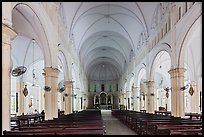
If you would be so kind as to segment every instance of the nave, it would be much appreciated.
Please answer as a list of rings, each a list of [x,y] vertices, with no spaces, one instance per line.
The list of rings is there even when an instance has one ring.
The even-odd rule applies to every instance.
[[[20,118],[19,116],[16,122],[17,126],[10,131],[4,131],[3,134],[6,135],[202,135],[202,116],[194,115],[185,118],[173,117],[173,116],[160,113],[155,114],[125,110],[109,110],[91,109],[67,115],[62,114],[64,113],[59,113],[59,117],[52,120],[45,120],[41,118],[40,114],[35,114],[36,116],[39,115],[39,119],[33,119],[28,115]]]
[[[105,127],[106,127],[106,134],[104,135],[138,135],[135,132],[122,123],[121,122],[121,121],[112,115],[112,111],[110,110],[101,110],[102,119],[103,119]]]
[[[202,2],[87,2],[2,2],[2,98],[2,135],[4,130],[14,132],[13,128],[24,126],[23,128],[41,128],[49,130],[46,124],[53,123],[52,128],[53,132],[49,134],[74,134],[67,131],[63,133],[64,128],[62,122],[64,119],[65,124],[75,123],[80,121],[86,124],[96,124],[96,120],[101,124],[97,127],[99,131],[90,133],[87,130],[86,134],[116,134],[108,131],[113,127],[115,128],[120,125],[108,127],[110,125],[120,122],[126,126],[121,129],[128,127],[138,134],[154,134],[145,129],[147,122],[144,126],[141,122],[143,118],[149,121],[153,118],[164,117],[159,114],[163,114],[165,119],[183,119],[187,118],[191,122],[195,119],[202,119],[202,39]],[[96,119],[90,119],[80,115],[85,113],[89,110],[97,110],[107,109],[118,118],[104,123],[100,116],[96,116]],[[105,132],[103,124],[107,124],[107,132]],[[37,132],[28,134],[46,134]],[[78,119],[70,119],[77,116],[81,117]],[[36,112],[44,112],[44,114],[36,114]],[[53,128],[61,133],[55,132]]]

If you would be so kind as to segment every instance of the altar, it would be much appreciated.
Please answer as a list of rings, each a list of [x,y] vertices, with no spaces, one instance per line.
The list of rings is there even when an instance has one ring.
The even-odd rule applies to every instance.
[[[112,109],[112,105],[100,105],[100,109],[104,110],[108,110]]]

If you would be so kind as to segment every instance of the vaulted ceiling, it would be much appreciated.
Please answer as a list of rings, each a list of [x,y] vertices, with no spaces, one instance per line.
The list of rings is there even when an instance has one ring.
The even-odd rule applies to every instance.
[[[64,26],[66,27],[66,31],[69,35],[69,39],[71,39],[76,50],[82,66],[84,69],[88,79],[91,80],[115,80],[119,79],[126,69],[132,58],[137,55],[140,51],[141,47],[137,47],[142,35],[146,38],[149,36],[152,22],[154,14],[159,4],[158,2],[58,2],[55,4],[59,4],[60,14],[63,20]],[[46,43],[43,43],[44,34],[40,28],[39,22],[36,22],[37,18],[33,15],[31,11],[27,9],[25,13],[26,5],[20,5],[13,10],[13,14],[12,18],[13,22],[13,26],[19,35],[24,35],[42,42],[42,45],[46,45]],[[19,39],[15,41],[19,43],[21,42],[25,44],[29,45],[29,39],[27,42],[23,42],[24,40],[19,37]],[[41,52],[35,52],[36,57],[40,57],[43,55],[36,55]],[[28,58],[32,58],[31,54],[27,54]],[[30,64],[25,62],[25,66]],[[16,52],[21,51],[17,49]],[[43,46],[39,45],[42,49]],[[18,54],[20,56],[24,55]],[[43,50],[47,51],[48,49]]]
[[[88,79],[93,80],[114,80],[119,79],[121,75],[125,72],[127,65],[131,60],[139,51],[138,44],[140,40],[141,35],[143,35],[147,38],[149,35],[152,20],[155,10],[159,3],[155,2],[65,2],[61,3],[60,2],[61,14],[64,22],[67,29],[69,36],[73,43],[76,49],[82,65],[86,73]]]

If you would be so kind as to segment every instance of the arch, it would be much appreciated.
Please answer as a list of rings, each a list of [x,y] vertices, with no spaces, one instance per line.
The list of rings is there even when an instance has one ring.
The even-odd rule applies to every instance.
[[[170,75],[168,72],[170,69],[171,63],[171,59],[169,53],[165,50],[161,50],[157,52],[156,55],[153,60],[150,70],[150,77],[154,82],[154,94],[156,95],[156,99],[154,102],[156,103],[155,108],[157,110],[159,110],[159,107],[163,107],[167,110],[171,110],[171,98],[166,96],[167,91],[163,90],[167,87],[171,87]],[[169,94],[168,92],[169,96],[171,96],[170,92]]]
[[[195,20],[187,30],[187,33],[185,30],[185,34],[182,35],[184,35],[182,40],[180,49],[179,50],[178,61],[178,65],[177,63],[178,68],[182,68],[184,67],[185,53],[187,49],[189,40],[191,40],[191,37],[197,33],[199,35],[198,38],[199,36],[201,41],[201,29],[202,25],[201,16],[199,16],[199,18]]]
[[[107,105],[107,98],[108,94],[105,92],[101,92],[99,95],[100,99],[100,104],[103,105]]]
[[[96,104],[100,104],[99,96],[100,97],[98,94],[95,94],[94,97],[94,106]]]
[[[57,67],[57,61],[55,57],[57,56],[51,51],[56,51],[56,46],[54,46],[53,35],[52,36],[53,33],[51,29],[49,28],[53,28],[53,26],[49,20],[50,20],[41,4],[37,3],[18,2],[14,6],[13,4],[12,17],[14,17],[14,12],[16,12],[16,16],[18,13],[24,20],[26,24],[26,25],[22,26],[22,24],[16,24],[15,22],[16,18],[13,19],[13,26],[15,30],[17,30],[18,34],[23,34],[29,37],[31,37],[35,39],[43,50],[42,49],[43,53],[45,62],[45,67]],[[24,31],[26,26],[27,25],[29,25],[29,32],[28,30]],[[18,26],[20,25],[21,27]],[[31,34],[30,32],[31,30]]]
[[[132,91],[132,87],[134,84],[134,74],[130,79],[128,91]]]
[[[145,99],[146,97],[146,92],[144,91],[147,91],[146,86],[146,84],[145,83],[147,78],[146,77],[146,71],[145,67],[146,68],[144,64],[142,63],[140,66],[140,68],[136,74],[137,74],[137,78],[135,79],[137,79],[136,83],[136,87],[139,89],[137,89],[138,91],[137,95],[136,95],[138,99],[137,101],[138,107],[137,105],[136,110],[140,110],[148,108],[147,107],[147,102],[146,104],[147,100]]]
[[[63,66],[64,78],[65,81],[71,80],[71,76],[68,68],[71,67],[69,65],[69,61],[68,63],[66,55],[68,54],[64,48],[62,47],[64,46],[59,46],[58,57],[61,61]]]
[[[193,14],[191,19],[187,21],[185,25],[180,28],[183,28],[179,31],[181,32],[178,36],[177,38],[178,40],[176,47],[177,45],[181,48],[178,49],[179,52],[178,53],[178,58],[177,62],[174,63],[176,63],[175,66],[179,68],[183,68],[184,66],[184,61],[186,48],[186,46],[187,48],[186,43],[188,40],[193,34],[193,33],[198,27],[202,26],[202,11],[201,7],[202,9],[201,2],[200,4],[199,2],[194,5],[197,8],[194,8]],[[201,33],[200,34],[201,36]]]
[[[167,43],[163,43],[159,45],[154,48],[153,49],[151,53],[150,54],[151,57],[150,62],[149,70],[150,74],[149,75],[149,79],[153,79],[154,77],[154,72],[153,74],[154,70],[154,66],[155,68],[154,63],[156,58],[158,54],[162,51],[163,51],[167,52],[170,57],[171,60],[171,46]]]
[[[146,69],[144,67],[140,67],[142,68],[138,71],[137,79],[137,83],[136,86],[139,87],[140,87],[140,83],[142,78],[144,78],[144,74],[146,77]]]
[[[129,88],[130,94],[129,92],[129,97],[128,97],[129,99],[128,104],[129,102],[129,107],[127,107],[131,110],[135,109],[134,108],[134,104],[133,106],[134,102],[134,86],[135,88],[134,84],[135,86],[134,79],[134,75],[132,72],[132,77],[130,79],[130,84],[129,82],[130,85],[129,86],[130,90]]]

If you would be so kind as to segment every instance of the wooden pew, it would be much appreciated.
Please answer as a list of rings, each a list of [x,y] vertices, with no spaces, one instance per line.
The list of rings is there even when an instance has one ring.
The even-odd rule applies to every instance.
[[[19,131],[23,131],[28,130],[26,131],[31,130],[40,130],[38,129],[43,130],[51,130],[49,129],[56,130],[62,130],[67,129],[72,130],[77,129],[84,130],[88,129],[92,130],[90,129],[94,130],[97,129],[104,130],[104,127],[100,126],[85,126],[81,125],[79,126],[73,126],[75,127],[71,126],[52,126],[48,127],[44,126],[32,127],[23,127],[19,129]]]
[[[57,118],[53,120],[42,121],[38,123],[36,123],[32,126],[23,127],[19,127],[19,131],[4,131],[4,134],[7,135],[53,135],[71,135],[84,134],[101,135],[105,134],[106,130],[105,129],[104,123],[103,123],[100,111],[93,111],[95,112],[89,111],[85,111],[83,112],[70,115],[65,115],[59,118]]]
[[[185,119],[183,118],[170,116],[170,112],[164,112],[166,114],[162,114],[163,112],[161,114],[157,115],[157,114],[140,113],[132,111],[124,110],[111,110],[113,111],[112,114],[122,122],[133,130],[140,135],[151,134],[149,135],[154,135],[159,134],[160,131],[164,132],[164,131],[172,128],[172,130],[174,130],[186,128],[201,128],[202,122],[202,120],[197,120]],[[155,126],[159,125],[163,126],[164,129]],[[166,133],[164,134],[170,134],[170,132]]]
[[[198,129],[185,129],[171,130],[169,132],[170,135],[202,135],[202,128]]]
[[[194,129],[198,129],[202,128],[202,127],[201,123],[200,125],[187,124],[183,124],[185,125],[156,125],[156,129],[154,134],[153,132],[153,135],[170,135],[170,131],[175,130],[182,130],[180,129],[185,130]]]
[[[102,130],[91,130],[93,129],[89,130],[90,129],[85,130],[75,129],[76,130],[71,129],[71,130],[66,129],[62,130],[55,130],[51,129],[49,130],[38,130],[26,131],[28,130],[24,131],[3,131],[3,134],[6,135],[80,135],[78,134],[83,135],[103,135],[104,133],[104,131]]]
[[[183,125],[197,125],[197,126],[202,124],[201,121],[196,120],[180,119],[171,119],[167,120],[163,119],[164,120],[157,120],[159,119],[155,120],[156,119],[152,120],[145,120],[141,121],[141,125],[142,123],[139,134],[157,134],[158,126],[162,126],[165,127],[165,125],[167,129],[171,127],[169,126],[177,125],[178,125],[178,124],[182,126]]]
[[[31,126],[31,124],[36,123],[42,121],[43,114],[42,116],[42,114],[35,114],[31,115],[23,115],[19,116],[11,117],[11,122],[16,122],[16,128],[19,128],[23,126]],[[26,124],[27,125],[24,124],[25,122]]]

